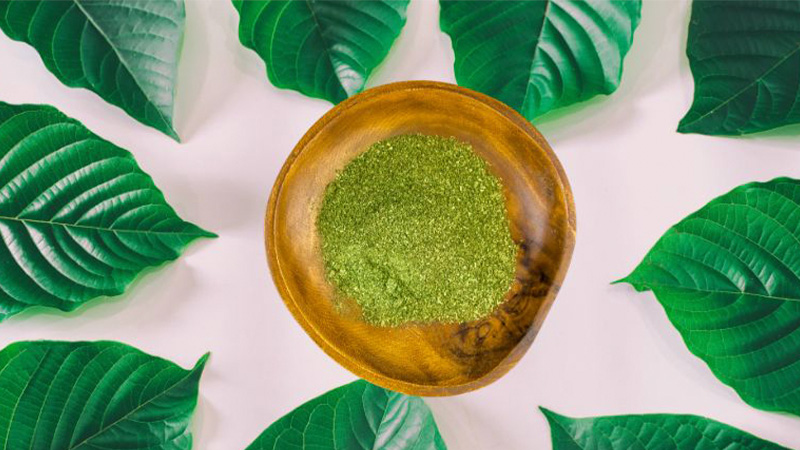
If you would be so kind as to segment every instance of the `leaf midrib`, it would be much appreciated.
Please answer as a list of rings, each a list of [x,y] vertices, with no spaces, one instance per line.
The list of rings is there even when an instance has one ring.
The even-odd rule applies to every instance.
[[[644,288],[652,291],[655,288],[680,290],[690,292],[694,292],[708,294],[725,295],[748,296],[770,300],[774,300],[792,302],[800,302],[800,299],[795,299],[787,297],[760,294],[740,291],[727,291],[707,289],[703,289],[692,287],[673,285],[661,283],[639,282],[632,280],[628,280],[627,278],[619,281],[634,284],[638,284]]]
[[[337,70],[334,58],[331,52],[331,47],[328,41],[322,31],[322,26],[312,6],[312,0],[305,0],[305,3],[315,24],[315,29],[319,35],[321,40],[322,40],[325,53],[340,87],[347,97],[351,96],[344,87],[344,86]]]
[[[155,110],[161,120],[171,129],[172,129],[171,121],[166,118],[156,104],[150,97],[147,92],[143,87],[126,60],[122,56],[106,33],[99,25],[91,14],[81,5],[80,0],[71,0],[84,15],[91,24],[106,41],[120,62],[120,63],[127,71],[140,91],[151,105],[155,106]]]
[[[529,95],[533,77],[534,64],[536,63],[541,46],[541,40],[544,34],[548,20],[548,16],[553,0],[545,0],[546,4],[542,19],[542,23],[539,34],[536,39],[536,44],[529,68],[529,76],[526,84],[525,93],[523,98],[523,102],[521,106],[522,111],[525,111],[525,107],[529,100]]]
[[[150,235],[176,235],[202,237],[204,233],[179,232],[143,230],[127,229],[116,229],[108,227],[75,224],[63,222],[35,219],[31,219],[7,216],[0,215],[0,221],[8,221],[24,223],[40,224],[54,226],[59,226],[63,227],[115,233],[126,233]]]
[[[13,419],[17,412],[19,405],[24,394],[32,384],[32,380],[39,371],[44,363],[47,355],[52,351],[48,349],[38,362],[35,370],[31,374],[16,400],[13,408],[11,412],[9,422],[13,421]],[[7,448],[11,432],[11,428],[10,423],[4,440],[3,449]],[[15,359],[23,354],[26,350],[16,355],[13,359]],[[9,366],[3,367],[3,371]]]
[[[722,108],[729,104],[762,81],[790,58],[799,52],[800,52],[800,43],[798,43],[797,47],[789,52],[777,62],[743,88],[721,103],[695,119],[682,125],[682,127],[689,127],[703,120],[709,116],[716,113]]]
[[[184,376],[158,394],[130,411],[120,418],[116,420],[100,430],[79,442],[75,446],[71,446],[68,450],[76,450],[88,443],[96,437],[106,432],[121,422],[129,418],[130,416],[144,408],[151,403],[165,395],[177,386],[181,384],[191,377],[198,368],[196,365]]]
[[[384,422],[386,418],[387,411],[391,402],[391,394],[385,391],[382,392],[386,395],[386,402],[384,406],[382,411],[381,418],[378,422],[377,428],[374,431],[374,438],[371,450],[381,450],[376,447],[378,442],[379,434],[381,427]],[[362,399],[366,392],[367,388],[362,393]]]

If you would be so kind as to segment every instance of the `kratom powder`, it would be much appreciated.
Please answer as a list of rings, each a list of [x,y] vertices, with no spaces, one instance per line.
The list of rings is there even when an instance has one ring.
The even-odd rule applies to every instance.
[[[361,307],[365,320],[378,326],[396,326],[408,323],[442,323],[471,321],[489,315],[502,301],[514,279],[517,248],[511,237],[502,187],[498,179],[488,171],[485,161],[475,154],[470,145],[451,138],[423,135],[402,135],[376,143],[348,164],[326,188],[317,222],[327,279],[344,295],[354,299]]]

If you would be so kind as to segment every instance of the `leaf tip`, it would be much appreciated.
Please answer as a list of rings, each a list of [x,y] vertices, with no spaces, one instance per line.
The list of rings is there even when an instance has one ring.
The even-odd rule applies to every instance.
[[[627,284],[633,288],[637,292],[641,292],[651,290],[646,274],[640,273],[639,270],[641,266],[638,266],[633,272],[626,276],[610,283],[612,285]]]
[[[676,132],[683,134],[697,134],[709,136],[726,136],[739,135],[744,134],[740,131],[733,132],[720,125],[715,124],[704,119],[702,116],[698,117],[693,117],[693,113],[690,111],[687,115],[682,118],[678,125]]]
[[[200,238],[217,238],[220,236],[214,232],[205,229],[195,224],[190,222],[184,221],[184,232],[191,237],[190,242]]]
[[[201,233],[200,237],[206,238],[215,239],[219,237],[217,233],[200,228]]]
[[[611,282],[610,284],[612,285],[623,284],[623,283],[632,284],[630,280],[629,281],[630,275],[624,277]]]
[[[698,130],[698,124],[700,123],[700,119],[697,116],[699,115],[691,108],[681,119],[678,124],[676,131],[679,133],[685,134],[702,133],[702,131]]]
[[[567,417],[561,415],[549,409],[539,405],[539,409],[548,421],[551,424],[560,422],[563,419],[567,419]]]
[[[192,372],[203,372],[204,369],[207,362],[211,355],[211,352],[206,352],[205,354],[200,357],[195,365],[192,370]]]
[[[172,126],[167,126],[163,131],[170,137],[178,143],[182,143],[181,139],[180,137]]]

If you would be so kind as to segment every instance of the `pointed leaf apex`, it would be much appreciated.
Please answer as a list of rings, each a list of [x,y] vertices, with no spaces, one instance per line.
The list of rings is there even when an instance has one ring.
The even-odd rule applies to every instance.
[[[191,420],[197,403],[199,372],[187,372],[170,360],[145,353],[140,350],[118,342],[108,341],[87,342],[43,341],[29,341],[13,344],[0,351],[0,358],[5,362],[0,380],[4,388],[3,395],[14,408],[40,411],[40,416],[24,417],[8,413],[11,407],[4,405],[0,408],[7,419],[0,426],[0,434],[13,436],[2,448],[27,448],[29,442],[37,442],[37,436],[57,436],[62,429],[72,430],[86,427],[93,431],[71,440],[71,448],[98,448],[139,449],[146,448],[155,450],[174,449],[177,435],[183,443],[192,441]],[[40,369],[44,373],[58,373],[58,383],[68,390],[80,385],[90,385],[96,388],[61,405],[25,394],[27,390],[46,391],[53,386],[53,378],[37,376]],[[118,403],[113,420],[109,420],[102,410],[93,406],[108,403],[107,392],[124,392],[126,401]],[[158,380],[158,383],[141,383],[140,380]],[[56,448],[67,448],[67,444],[61,443]],[[57,416],[59,420],[53,421],[46,418]],[[43,448],[38,444],[33,444],[33,448]]]
[[[158,2],[82,2],[78,9],[63,8],[60,2],[37,3],[35,19],[27,7],[15,7],[17,2],[4,2],[0,16],[0,29],[13,39],[27,43],[39,52],[46,67],[66,86],[90,89],[110,104],[119,107],[139,122],[158,130],[181,142],[173,127],[171,115],[185,24],[185,8],[183,0],[171,0]],[[82,39],[87,31],[98,39]],[[80,65],[73,64],[74,55],[80,55]],[[61,34],[56,35],[50,31],[57,28]],[[148,33],[130,33],[140,29]],[[62,70],[68,64],[71,70]]]
[[[545,2],[511,2],[497,1],[485,2],[478,14],[472,1],[440,1],[440,29],[449,36],[455,57],[455,77],[459,85],[490,95],[514,108],[529,120],[553,110],[587,100],[599,94],[612,94],[617,88],[621,80],[623,61],[633,42],[633,35],[641,16],[641,0],[618,2],[580,2],[580,8],[548,8]],[[547,33],[543,24],[538,30],[530,28],[532,23],[554,23],[558,33]],[[508,51],[499,56],[482,50],[486,48],[527,49],[527,51]],[[507,17],[502,21],[486,20],[491,17]],[[503,70],[511,66],[516,70]]]
[[[219,235],[211,231],[210,231],[200,228],[201,233],[200,237],[205,238],[215,239],[219,237]]]
[[[687,117],[684,117],[679,123],[677,129],[675,130],[679,133],[684,134],[693,134],[697,132],[694,130],[692,124],[694,123],[687,121]]]
[[[710,201],[666,231],[650,250],[636,269],[625,279],[638,291],[651,291],[666,312],[666,316],[682,337],[690,352],[704,361],[719,380],[733,388],[745,402],[759,409],[800,415],[800,401],[795,397],[797,376],[776,375],[767,377],[758,371],[743,371],[742,368],[757,368],[778,361],[795,371],[800,360],[797,345],[785,345],[784,333],[775,333],[775,325],[796,322],[800,315],[794,304],[800,301],[796,280],[784,274],[800,272],[800,261],[795,256],[800,250],[800,231],[795,220],[800,214],[800,180],[780,179],[763,183],[746,183]],[[754,384],[768,382],[769,390],[753,389]]]
[[[0,299],[0,308],[6,316],[35,305],[48,306],[70,311],[97,297],[118,295],[144,270],[178,258],[188,244],[197,238],[217,236],[180,218],[148,175],[138,167],[133,156],[129,152],[94,134],[78,121],[67,116],[50,106],[30,105],[12,105],[1,103],[0,108],[0,125],[11,141],[0,152],[0,157],[7,159],[29,155],[42,163],[25,169],[23,181],[0,185],[12,200],[0,206],[0,222],[8,222],[23,205],[14,203],[16,198],[41,198],[43,203],[35,215],[15,218],[16,222],[36,224],[37,228],[80,230],[80,236],[70,235],[73,242],[66,246],[55,246],[52,261],[67,259],[74,268],[69,277],[61,275],[62,269],[49,259],[32,265],[41,259],[34,248],[22,248],[18,258],[3,262],[5,271],[21,276],[34,270],[54,281],[48,285],[47,297],[32,283]],[[49,177],[63,180],[63,194],[57,197],[45,195],[44,184],[31,181],[33,170],[47,171]],[[68,201],[74,210],[96,211],[91,217],[78,217],[74,214],[56,215],[63,203]],[[130,175],[125,188],[137,190],[137,196],[120,197],[114,181]],[[21,139],[44,128],[50,129],[46,137],[35,141]],[[0,279],[0,293],[20,283]],[[107,245],[107,236],[116,235],[125,245]],[[99,164],[112,158],[125,160],[125,164]],[[80,253],[68,252],[69,245],[78,245],[85,250]],[[9,232],[19,234],[25,227],[13,226]],[[69,128],[52,126],[64,123],[70,124]]]
[[[630,276],[631,275],[629,275],[622,278],[611,282],[610,284],[613,285],[621,284],[625,283],[633,285],[632,284],[629,280]]]
[[[193,372],[198,371],[202,372],[204,369],[207,362],[211,355],[211,352],[207,352],[202,356],[200,358],[195,365],[192,370]]]
[[[560,419],[570,419],[566,416],[564,416],[542,406],[539,406],[539,408],[542,413],[548,420],[549,421],[557,421]]]
[[[178,144],[182,143],[180,136],[177,133],[172,127],[169,127],[165,132],[168,136],[175,140]]]
[[[720,136],[736,136],[763,131],[800,122],[800,111],[795,107],[798,82],[796,74],[797,60],[797,35],[800,30],[797,2],[766,2],[754,1],[720,2],[693,2],[689,26],[686,53],[694,82],[694,101],[678,128],[678,132]],[[786,21],[774,19],[786,16]],[[739,39],[745,33],[748,39]]]
[[[235,0],[234,5],[239,13],[239,39],[242,45],[255,51],[266,63],[267,76],[272,84],[281,89],[292,89],[310,97],[324,99],[335,104],[362,90],[372,72],[386,56],[406,22],[407,0],[394,1],[386,0],[344,2],[334,11],[315,2],[295,2],[300,6],[296,8],[263,8],[256,2]],[[297,33],[324,38],[302,40],[294,39]],[[291,74],[275,69],[284,66],[295,67]],[[254,39],[265,32],[269,32],[273,39]],[[340,53],[348,55],[345,63],[335,55]],[[365,47],[357,43],[368,41],[372,44]]]

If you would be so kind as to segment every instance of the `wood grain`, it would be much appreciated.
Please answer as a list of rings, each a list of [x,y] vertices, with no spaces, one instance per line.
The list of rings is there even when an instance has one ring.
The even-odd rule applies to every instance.
[[[267,255],[274,280],[286,305],[303,328],[322,349],[348,370],[379,386],[412,395],[435,396],[454,395],[485,386],[509,371],[529,348],[559,290],[569,264],[575,240],[575,216],[572,195],[562,167],[544,139],[530,123],[504,104],[474,91],[444,83],[417,81],[391,84],[366,91],[334,107],[308,131],[289,156],[273,188],[266,216]],[[363,321],[356,301],[339,299],[325,277],[315,223],[326,186],[347,163],[378,140],[409,133],[451,136],[470,143],[503,183],[513,238],[520,248],[515,282],[505,301],[487,318],[463,324],[410,325],[396,328],[376,327]]]

